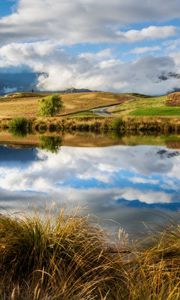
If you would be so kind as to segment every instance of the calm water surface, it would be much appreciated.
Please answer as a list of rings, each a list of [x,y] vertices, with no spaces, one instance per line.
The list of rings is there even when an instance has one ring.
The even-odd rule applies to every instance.
[[[89,214],[97,216],[102,223],[109,228],[117,228],[122,227],[131,235],[136,235],[142,233],[156,225],[171,221],[171,218],[178,219],[180,207],[180,151],[160,146],[124,146],[94,147],[74,147],[62,146],[55,154],[38,148],[31,148],[17,149],[2,145],[0,148],[0,206],[1,212],[15,213],[37,211],[44,213],[45,209],[53,209],[66,208],[68,212],[77,207],[81,208],[79,213],[84,214]]]

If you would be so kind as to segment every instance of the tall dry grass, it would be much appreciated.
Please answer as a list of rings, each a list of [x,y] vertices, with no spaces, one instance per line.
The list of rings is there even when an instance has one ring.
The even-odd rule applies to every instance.
[[[0,217],[0,291],[1,299],[15,299],[22,300],[43,299],[51,300],[55,299],[66,300],[93,300],[97,299],[104,300],[138,299],[147,300],[163,299],[174,300],[178,300],[180,296],[179,278],[180,274],[180,226],[170,228],[154,238],[154,237],[144,244],[132,245],[125,243],[125,246],[108,246],[107,237],[103,230],[89,222],[89,218],[77,217],[65,217],[62,212],[59,217],[53,221],[49,219],[43,220],[39,217],[18,219],[2,215]]]

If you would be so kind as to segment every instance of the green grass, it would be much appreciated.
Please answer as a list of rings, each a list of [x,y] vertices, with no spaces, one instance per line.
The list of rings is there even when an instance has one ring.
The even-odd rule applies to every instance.
[[[147,97],[141,96],[137,96],[135,99],[124,103],[121,105],[117,105],[112,111],[113,114],[117,116],[126,116],[130,115],[135,116],[180,116],[180,107],[170,107],[166,106],[166,102],[167,98],[166,96],[155,97],[151,97],[145,96]]]
[[[135,116],[180,116],[180,107],[149,107],[145,108],[141,108],[137,109],[130,113],[130,115]]]
[[[129,243],[127,236],[123,230],[119,231],[119,242],[116,246],[111,244],[102,229],[85,217],[66,217],[62,212],[57,218],[52,220],[52,216],[43,220],[39,217],[26,217],[19,219],[0,214],[0,299],[27,300],[56,300],[93,300],[97,299],[104,300],[147,300],[176,300],[180,299],[180,226],[172,225],[161,233],[149,237],[145,242]]]

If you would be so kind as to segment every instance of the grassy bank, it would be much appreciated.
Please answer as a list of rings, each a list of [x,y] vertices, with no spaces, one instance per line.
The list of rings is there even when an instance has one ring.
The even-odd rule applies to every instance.
[[[24,126],[19,126],[22,125],[19,121],[22,120],[24,124],[26,122],[27,133],[36,132],[42,133],[47,132],[66,132],[70,131],[89,132],[104,132],[113,131],[121,135],[129,133],[149,133],[172,134],[176,134],[180,133],[180,118],[160,117],[128,117],[116,118],[108,117],[110,118],[96,117],[74,117],[62,118],[53,117],[49,118],[36,118],[32,119],[18,118],[11,120],[8,119],[0,121],[0,129],[9,129],[17,133],[21,134],[21,127],[24,128]]]
[[[126,235],[121,231],[119,235],[119,242],[115,245],[110,245],[106,234],[97,226],[87,218],[75,217],[66,218],[63,213],[53,222],[49,219],[45,221],[37,217],[31,218],[16,219],[11,217],[0,215],[0,289],[1,299],[20,299],[24,300],[41,299],[81,300],[90,299],[115,300],[138,299],[178,300],[180,296],[180,287],[179,283],[180,275],[180,228],[178,225],[167,228],[164,232],[150,238],[143,243],[133,244],[128,241]]]
[[[167,96],[156,97],[152,97],[135,94],[118,94],[98,92],[92,92],[94,93],[65,94],[61,95],[63,104],[63,109],[54,117],[49,118],[45,117],[41,118],[38,117],[38,104],[43,95],[41,94],[17,94],[1,98],[0,103],[0,128],[10,128],[15,131],[17,131],[13,124],[17,124],[20,119],[26,120],[28,132],[33,131],[42,132],[51,131],[86,131],[105,132],[113,130],[120,134],[132,132],[134,133],[145,132],[154,132],[164,134],[172,133],[176,134],[180,132],[180,107],[176,106],[167,106]],[[98,110],[95,111],[91,109],[103,108],[101,107],[106,107],[107,113],[106,117],[98,115]]]
[[[147,117],[131,117],[115,118],[111,117],[107,118],[99,117],[84,117],[79,118],[65,118],[56,123],[59,130],[90,131],[104,132],[111,131],[115,131],[120,134],[132,132],[148,132],[171,133],[180,133],[180,119],[176,118],[167,118],[161,117],[157,118]],[[38,129],[37,123],[33,128]],[[51,125],[52,120],[49,120]]]

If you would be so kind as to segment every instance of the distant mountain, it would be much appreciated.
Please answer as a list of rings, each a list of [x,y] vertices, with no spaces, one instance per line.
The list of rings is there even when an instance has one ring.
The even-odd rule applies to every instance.
[[[130,201],[120,198],[122,199],[115,200],[117,201],[115,202],[124,207],[139,208],[145,208],[158,209],[162,209],[174,211],[179,211],[180,209],[180,204],[179,202],[167,203],[152,203],[148,204],[144,202],[138,201],[140,200],[134,200]]]
[[[37,82],[37,78],[39,75],[40,74],[32,73],[0,73],[0,94],[4,94],[19,91],[19,92],[24,91],[30,91],[35,88]]]
[[[62,93],[81,93],[92,92],[96,92],[88,89],[82,89],[70,88],[65,90],[59,91]]]
[[[174,88],[172,92],[180,92],[180,87],[178,88]]]

